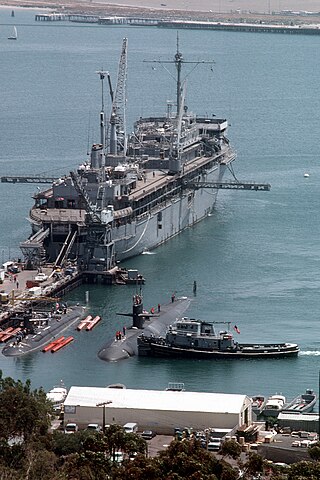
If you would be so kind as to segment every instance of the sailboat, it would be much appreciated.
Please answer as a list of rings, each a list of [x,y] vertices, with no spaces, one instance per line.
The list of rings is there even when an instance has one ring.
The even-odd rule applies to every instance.
[[[18,35],[17,34],[17,30],[15,26],[14,25],[13,30],[12,34],[7,38],[10,40],[17,40]]]

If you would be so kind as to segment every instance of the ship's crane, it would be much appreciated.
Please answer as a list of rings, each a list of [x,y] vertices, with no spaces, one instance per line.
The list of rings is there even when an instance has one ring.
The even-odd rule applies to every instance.
[[[96,209],[95,205],[92,204],[86,191],[83,187],[80,180],[79,176],[73,171],[71,171],[70,174],[71,177],[75,188],[77,192],[81,198],[83,202],[91,223],[100,224],[101,224],[101,218]]]
[[[117,154],[121,150],[125,155],[127,146],[126,131],[126,90],[127,68],[127,49],[128,41],[126,37],[123,40],[121,53],[118,67],[118,71],[116,87],[113,98],[110,121],[110,154]]]

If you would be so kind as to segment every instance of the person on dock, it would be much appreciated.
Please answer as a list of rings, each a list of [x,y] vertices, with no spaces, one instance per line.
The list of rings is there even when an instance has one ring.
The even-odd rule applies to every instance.
[[[127,327],[123,326],[123,337],[125,337],[126,333],[126,328]]]
[[[158,306],[158,313],[160,313],[161,307],[159,303]]]
[[[172,303],[174,303],[175,299],[175,294],[173,291],[171,298]]]

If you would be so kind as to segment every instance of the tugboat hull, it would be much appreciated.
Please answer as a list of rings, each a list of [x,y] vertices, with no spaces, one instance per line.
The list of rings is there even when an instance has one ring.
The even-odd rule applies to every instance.
[[[280,344],[254,345],[239,345],[237,350],[231,351],[209,351],[186,348],[176,347],[162,343],[157,339],[139,337],[138,342],[138,352],[140,356],[176,358],[205,359],[205,360],[228,359],[273,358],[296,357],[299,351],[299,347],[295,344],[284,343]]]

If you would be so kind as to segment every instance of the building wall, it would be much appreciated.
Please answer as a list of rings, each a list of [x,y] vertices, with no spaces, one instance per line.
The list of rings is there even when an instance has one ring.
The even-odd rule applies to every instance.
[[[139,430],[151,429],[160,434],[173,434],[174,428],[178,427],[182,428],[187,427],[192,427],[193,429],[200,430],[207,428],[232,429],[239,424],[241,415],[233,413],[227,413],[223,414],[219,413],[203,412],[173,411],[162,411],[121,408],[110,407],[106,404],[105,411],[105,424],[118,424],[123,425],[128,422],[137,422]],[[88,423],[94,423],[103,424],[103,411],[104,407],[95,407],[77,406],[75,413],[71,413],[65,412],[65,423],[74,422],[78,424],[80,428],[85,428]]]

